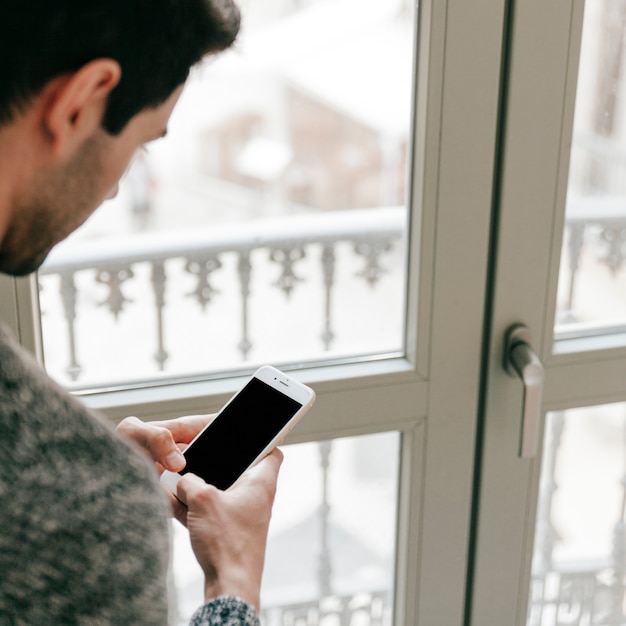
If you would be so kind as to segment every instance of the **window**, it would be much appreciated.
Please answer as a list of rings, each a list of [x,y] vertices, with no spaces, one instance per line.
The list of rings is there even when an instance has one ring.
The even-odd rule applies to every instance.
[[[318,450],[321,442],[333,441],[329,481],[349,482],[351,468],[334,449],[392,445],[383,469],[388,489],[385,528],[393,527],[394,553],[385,563],[394,572],[388,605],[361,578],[350,605],[399,626],[462,623],[466,610],[466,585],[470,559],[473,479],[483,331],[485,327],[491,226],[502,76],[504,3],[422,2],[417,13],[413,2],[322,0],[315,2],[252,3],[247,28],[253,44],[267,31],[267,53],[253,57],[258,64],[271,60],[270,48],[282,35],[290,39],[272,58],[286,65],[293,63],[282,51],[303,45],[313,23],[319,24],[315,52],[298,59],[303,73],[324,58],[332,43],[344,47],[349,70],[333,55],[330,60],[340,73],[329,86],[298,75],[298,93],[275,84],[266,70],[257,81],[244,75],[245,46],[195,74],[183,106],[211,75],[218,83],[200,113],[209,116],[213,102],[234,115],[246,95],[260,99],[263,124],[241,118],[232,126],[221,119],[184,139],[190,114],[173,121],[167,141],[181,141],[180,156],[171,168],[163,160],[167,144],[155,144],[148,153],[164,182],[151,188],[139,161],[117,203],[108,206],[86,229],[105,229],[105,222],[127,225],[128,236],[115,238],[115,246],[89,237],[87,231],[55,252],[41,274],[42,320],[56,324],[60,349],[53,349],[44,329],[43,351],[49,371],[114,421],[132,413],[148,420],[218,409],[259,359],[287,367],[316,388],[318,403],[287,439],[296,456]],[[2,281],[1,310],[26,345],[38,349],[36,301],[28,281]],[[133,185],[160,195],[163,202],[179,197],[174,215],[161,231],[133,233],[135,226],[151,220],[137,201],[135,215],[122,212]],[[320,112],[320,127],[299,146],[286,142],[287,128],[277,122],[306,120]],[[331,175],[308,151],[323,130],[331,145],[342,144],[330,155],[341,176]],[[334,615],[346,598],[334,592],[301,599],[314,605],[310,615]],[[370,90],[356,100],[363,116],[352,117],[342,133],[335,131],[337,114],[351,107],[362,83]],[[208,241],[198,219],[204,219],[207,193],[217,214],[236,221],[213,224]],[[283,345],[274,340],[277,326],[263,314],[270,308],[292,335]],[[372,131],[378,113],[396,129],[405,123],[406,147],[393,129]],[[358,28],[393,26],[387,35],[360,37]],[[315,99],[313,89],[327,89],[343,101]],[[386,102],[398,71],[402,96]],[[293,616],[297,602],[285,592],[283,613]],[[250,207],[266,212],[249,233]],[[194,179],[173,183],[169,175],[178,168]],[[397,65],[384,60],[384,55],[403,46]],[[123,338],[108,360],[109,334]],[[208,322],[220,310],[228,332]],[[329,15],[298,30],[304,16]],[[242,236],[260,248],[241,254]],[[259,305],[261,284],[270,287],[266,306]],[[227,91],[225,82],[240,77],[240,91]],[[364,52],[350,56],[350,43],[364,43]],[[186,229],[177,229],[183,212],[191,219]],[[140,256],[156,246],[165,256]],[[225,154],[222,144],[238,148],[235,155]],[[281,108],[266,115],[269,100]],[[86,334],[94,349],[80,347]],[[288,243],[266,237],[287,234]],[[302,300],[310,283],[318,290]],[[202,168],[188,166],[198,154]],[[284,174],[289,186],[273,184]],[[335,256],[323,249],[330,239]],[[220,139],[219,128],[229,136],[227,144]],[[118,311],[119,326],[108,328]],[[168,306],[187,307],[173,315]],[[298,231],[300,246],[288,238]],[[226,163],[223,179],[215,174]],[[95,269],[93,259],[106,260]]]
[[[409,142],[415,15],[410,2],[328,0],[305,3],[270,0],[243,3],[243,31],[233,51],[206,62],[193,72],[170,123],[167,137],[137,155],[116,199],[105,204],[86,225],[55,250],[40,273],[44,357],[49,372],[71,388],[92,388],[153,379],[192,377],[242,368],[249,369],[266,362],[283,364],[403,354]]]

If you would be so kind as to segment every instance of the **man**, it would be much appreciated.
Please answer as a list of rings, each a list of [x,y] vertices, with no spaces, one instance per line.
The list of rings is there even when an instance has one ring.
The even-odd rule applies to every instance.
[[[231,0],[2,0],[0,7],[0,272],[17,276],[36,271],[52,247],[81,224],[114,191],[135,150],[166,133],[167,122],[193,63],[231,46],[239,27],[239,14]],[[185,463],[180,451],[207,422],[209,416],[194,416],[147,425],[132,417],[123,421],[116,432],[51,381],[0,324],[0,624],[166,624],[167,502],[154,469],[181,470]],[[281,456],[276,450],[232,489],[222,493],[189,474],[179,482],[178,498],[169,497],[174,515],[188,527],[194,551],[205,574],[205,601],[192,620],[192,624],[256,624],[267,531]]]

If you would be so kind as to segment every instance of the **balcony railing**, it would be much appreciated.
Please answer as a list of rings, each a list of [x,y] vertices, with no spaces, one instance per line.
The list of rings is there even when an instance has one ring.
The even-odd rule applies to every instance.
[[[626,196],[604,195],[575,198],[568,203],[566,231],[568,236],[567,241],[567,265],[569,272],[567,294],[562,313],[564,320],[576,320],[575,306],[576,280],[585,247],[592,252],[596,261],[604,265],[614,277],[623,267],[626,260]]]
[[[87,339],[79,342],[77,329],[80,316],[89,316],[88,304],[82,304],[81,291],[86,284],[104,286],[107,294],[99,301],[116,321],[132,305],[133,299],[128,295],[131,279],[144,280],[143,313],[146,323],[154,326],[154,359],[159,372],[167,371],[170,347],[164,318],[168,307],[180,307],[185,295],[192,298],[203,311],[221,296],[215,282],[224,282],[224,272],[231,272],[227,280],[236,285],[236,301],[229,304],[230,317],[239,317],[239,336],[234,339],[241,363],[245,363],[255,343],[250,324],[252,316],[271,315],[269,311],[252,311],[253,277],[260,263],[268,263],[276,269],[272,286],[288,299],[304,280],[298,268],[306,261],[316,266],[316,302],[324,303],[322,327],[308,329],[310,333],[318,333],[322,350],[329,350],[336,336],[333,314],[333,304],[339,267],[338,250],[342,250],[341,258],[346,259],[345,250],[350,249],[355,272],[351,280],[363,281],[374,287],[386,272],[385,255],[399,251],[406,229],[406,209],[398,207],[372,210],[360,210],[264,220],[256,222],[167,232],[154,232],[99,241],[88,241],[55,249],[40,271],[42,312],[44,321],[44,335],[59,336],[62,329],[46,327],[46,313],[54,297],[54,276],[57,281],[67,335],[67,361],[65,372],[72,384],[80,380],[83,370],[80,354],[88,351]],[[188,280],[191,276],[195,283],[193,289],[179,298],[166,298],[167,291]],[[373,293],[372,308],[377,297]]]
[[[265,626],[317,626],[321,624],[332,624],[344,626],[391,626],[391,604],[388,591],[378,591],[376,592],[364,592],[351,595],[332,595],[316,601],[305,602],[264,609],[261,615],[261,623]]]

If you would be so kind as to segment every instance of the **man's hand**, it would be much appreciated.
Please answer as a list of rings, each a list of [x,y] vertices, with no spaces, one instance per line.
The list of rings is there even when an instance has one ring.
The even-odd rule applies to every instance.
[[[228,490],[221,491],[192,474],[186,474],[178,481],[177,498],[167,491],[174,516],[188,528],[194,553],[205,574],[205,600],[225,594],[239,596],[259,609],[260,589],[268,530],[279,470],[283,456],[280,450],[276,449],[249,470]],[[216,415],[193,415],[165,421],[144,422],[133,416],[121,421],[116,430],[140,446],[155,463],[160,474],[165,469],[179,472],[185,465],[185,460],[181,453],[200,431],[213,419]]]
[[[186,462],[182,452],[195,437],[216,415],[192,415],[169,420],[150,422],[143,422],[136,417],[127,417],[118,424],[116,430],[140,446],[155,463],[160,475],[165,469],[175,472],[182,470],[185,466]],[[166,490],[174,516],[178,518],[182,517],[185,509],[175,497]]]
[[[193,550],[205,574],[205,601],[223,594],[239,596],[259,609],[260,599],[260,589],[268,530],[279,470],[283,456],[281,451],[276,449],[248,471],[227,491],[220,491],[193,474],[186,474],[178,481],[177,497],[188,506],[176,509],[175,515],[189,530]]]

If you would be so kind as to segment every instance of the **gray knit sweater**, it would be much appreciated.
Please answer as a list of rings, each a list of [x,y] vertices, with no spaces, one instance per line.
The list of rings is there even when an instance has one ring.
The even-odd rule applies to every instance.
[[[153,469],[141,453],[119,437],[105,420],[94,414],[52,382],[0,325],[0,624],[49,625],[53,624],[116,625],[167,625],[166,571],[168,555],[167,510]],[[194,626],[234,626],[259,624],[254,609],[239,599],[223,597],[205,604],[191,619]]]

